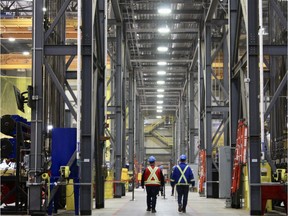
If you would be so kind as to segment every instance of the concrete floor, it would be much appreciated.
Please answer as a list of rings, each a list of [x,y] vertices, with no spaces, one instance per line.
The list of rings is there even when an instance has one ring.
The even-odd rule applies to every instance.
[[[126,192],[126,195],[121,198],[107,199],[105,201],[105,208],[101,209],[97,209],[93,210],[93,215],[98,216],[110,216],[114,215],[119,216],[143,216],[147,215],[168,216],[182,215],[201,216],[243,216],[249,215],[249,211],[239,209],[225,208],[225,199],[208,199],[204,197],[199,197],[199,194],[195,192],[189,192],[187,211],[186,213],[180,213],[177,211],[178,205],[177,206],[176,196],[171,196],[171,187],[166,185],[166,198],[159,196],[157,200],[156,213],[146,212],[146,192],[141,188],[135,190],[134,195],[134,199],[132,202],[132,192]],[[287,215],[283,213],[277,213],[272,212],[264,214],[266,216]],[[62,212],[57,215],[73,215],[73,212]]]
[[[105,208],[101,209],[94,209],[91,215],[98,216],[146,216],[150,215],[165,216],[185,215],[198,216],[244,216],[249,215],[249,211],[239,209],[225,208],[225,199],[208,199],[204,197],[200,197],[197,192],[189,192],[188,199],[188,204],[186,209],[187,213],[179,213],[177,210],[178,206],[177,203],[176,196],[171,196],[171,187],[166,185],[166,197],[158,196],[156,208],[157,212],[156,213],[146,212],[146,192],[141,188],[135,190],[134,195],[134,199],[132,202],[132,192],[126,192],[126,196],[120,198],[108,199],[105,200]],[[74,212],[70,211],[66,211],[60,210],[56,215],[63,216],[74,215]],[[284,213],[270,212],[265,214],[265,216],[270,216],[287,215]]]

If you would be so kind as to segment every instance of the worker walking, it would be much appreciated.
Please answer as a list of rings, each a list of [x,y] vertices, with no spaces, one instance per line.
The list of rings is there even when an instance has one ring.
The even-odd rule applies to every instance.
[[[172,167],[172,170],[170,176],[170,184],[172,188],[171,196],[174,196],[174,194],[175,182],[173,181],[171,181],[174,169],[175,169],[176,165]]]
[[[185,213],[188,199],[189,186],[191,183],[194,188],[195,184],[194,177],[192,170],[186,163],[186,155],[182,154],[180,157],[180,162],[174,169],[172,175],[171,181],[175,183],[177,192],[178,194],[178,211],[181,212]],[[182,199],[183,197],[183,201],[182,203]]]
[[[144,171],[142,175],[141,184],[141,185],[143,189],[145,184],[147,195],[147,201],[146,199],[147,205],[147,211],[151,211],[153,213],[157,212],[156,211],[156,201],[160,188],[160,186],[164,186],[164,177],[162,172],[160,168],[156,166],[155,165],[156,158],[154,156],[150,156],[148,160],[150,164]]]

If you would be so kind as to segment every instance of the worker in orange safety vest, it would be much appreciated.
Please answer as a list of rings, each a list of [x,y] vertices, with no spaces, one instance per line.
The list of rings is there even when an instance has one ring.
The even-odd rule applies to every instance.
[[[159,192],[160,188],[160,186],[164,186],[165,183],[164,176],[160,168],[156,166],[155,165],[156,158],[154,156],[150,156],[148,160],[150,164],[144,171],[142,175],[141,184],[142,188],[146,187],[147,199],[146,198],[147,206],[147,211],[151,211],[152,213],[156,213],[156,204],[157,196]]]

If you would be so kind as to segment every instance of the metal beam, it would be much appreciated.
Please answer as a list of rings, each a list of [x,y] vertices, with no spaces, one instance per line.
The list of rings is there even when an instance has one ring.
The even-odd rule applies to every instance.
[[[249,1],[247,0],[245,5],[248,11],[247,16],[247,23],[248,27],[247,38],[247,68],[249,81],[248,116],[248,139],[250,143],[248,145],[248,165],[250,184],[250,215],[261,215],[261,186],[260,188],[261,178],[260,164],[261,156],[260,130],[259,107],[259,77],[258,54],[258,26],[258,1]]]
[[[214,14],[217,8],[218,4],[218,0],[213,0],[210,2],[210,6],[209,6],[207,14],[205,18],[205,23],[207,23],[211,21]]]
[[[121,10],[120,12],[119,0],[115,0],[111,1],[112,6],[115,17],[117,22],[118,22],[122,23],[122,19],[123,21]]]
[[[211,26],[206,23],[204,26],[205,30],[205,39],[204,37],[205,45],[205,71],[204,75],[205,85],[205,107],[204,112],[205,114],[204,119],[205,137],[206,159],[206,194],[207,198],[215,198],[213,192],[213,188],[215,185],[213,182],[213,178],[212,174],[213,172],[212,165],[213,161],[212,156],[212,118],[211,111],[210,107],[212,106],[212,102],[211,100],[212,96],[211,87],[211,79],[212,69],[211,64],[212,66],[211,51],[212,42],[211,39]],[[210,5],[209,10],[211,14],[211,9],[212,5]],[[210,18],[207,14],[206,20]],[[212,4],[216,1],[214,0],[210,3]]]
[[[202,14],[203,12],[203,10],[201,9],[186,9],[184,10],[173,10],[171,13],[171,15],[182,14],[180,15],[187,14]],[[147,14],[158,14],[158,11],[156,10],[137,10],[133,9],[133,12],[130,8],[129,10],[128,8],[127,13],[130,14],[134,13],[134,15]]]
[[[34,15],[32,20],[35,31],[33,31],[33,41],[32,54],[33,58],[32,63],[32,80],[33,92],[32,96],[33,104],[31,108],[31,143],[29,163],[28,182],[27,181],[28,189],[28,198],[29,214],[34,215],[45,215],[46,213],[44,208],[42,208],[42,187],[41,183],[42,179],[41,177],[43,160],[42,156],[44,143],[43,136],[43,122],[44,118],[43,114],[43,57],[44,39],[42,30],[44,29],[43,22],[44,15],[43,14],[43,0],[39,0],[34,2],[33,7],[33,13]]]
[[[128,32],[145,33],[159,33],[157,28],[136,28],[134,29],[129,29],[125,30]],[[192,34],[196,34],[198,33],[197,29],[190,28],[186,29],[176,28],[178,29],[170,29],[169,35],[170,33],[173,34],[181,33]]]
[[[45,33],[44,40],[46,41],[58,23],[61,17],[62,18],[63,18],[63,14],[64,14],[67,8],[71,1],[72,0],[66,0],[63,4],[60,9],[57,13],[56,17],[54,18],[53,22],[49,28]]]
[[[49,75],[53,81],[58,91],[64,100],[74,118],[75,119],[77,119],[77,115],[75,110],[74,109],[74,108],[70,102],[67,96],[66,95],[64,90],[53,70],[49,63],[48,63],[46,59],[45,60],[45,66]]]
[[[65,55],[76,56],[77,54],[77,46],[75,45],[45,45],[44,48],[44,54],[47,56],[67,56]]]
[[[96,209],[104,208],[105,203],[104,190],[105,174],[103,168],[103,152],[105,144],[105,140],[103,138],[105,135],[105,81],[107,48],[107,26],[106,22],[107,16],[107,11],[106,7],[107,1],[105,0],[98,0],[96,4],[95,22],[96,36],[96,56],[98,64],[96,69],[95,63],[93,69],[94,73],[93,77],[97,77],[97,82],[96,86],[97,90],[97,96],[93,101],[95,113],[95,119],[94,121],[95,125],[94,129],[95,133],[94,147],[95,151],[94,155],[95,159],[95,184],[96,182],[95,191],[95,203]]]
[[[270,101],[270,103],[266,110],[264,115],[264,119],[266,120],[272,109],[273,109],[276,102],[279,97],[279,96],[282,92],[285,86],[287,86],[288,74],[287,76],[288,72],[286,72],[286,73],[279,85],[273,96]]]
[[[82,69],[81,74],[83,74],[81,78],[82,79],[81,88],[81,97],[82,101],[81,108],[81,123],[80,146],[80,171],[81,169],[80,175],[81,183],[84,183],[86,185],[81,185],[80,190],[80,215],[92,215],[92,144],[92,101],[92,83],[93,77],[92,79],[93,70],[92,65],[93,53],[92,49],[93,37],[92,28],[93,30],[92,17],[92,1],[82,1],[82,27],[81,25],[82,33],[82,54]]]
[[[114,197],[117,198],[121,198],[122,194],[122,186],[120,182],[121,181],[122,159],[122,155],[121,157],[122,151],[121,152],[122,144],[122,113],[122,78],[123,80],[122,73],[122,27],[117,25],[116,30],[117,39],[116,46],[116,59],[117,57],[115,80],[115,94],[116,116],[116,150],[115,154],[116,158],[115,165],[115,180],[119,183],[116,183],[116,185]]]

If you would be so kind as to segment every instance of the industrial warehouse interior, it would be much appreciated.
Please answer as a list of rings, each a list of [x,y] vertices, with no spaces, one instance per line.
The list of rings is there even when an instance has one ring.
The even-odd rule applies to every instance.
[[[1,47],[0,78],[1,94],[0,103],[1,133],[0,174],[1,178],[0,215],[124,215],[172,215],[222,216],[263,215],[287,215],[288,179],[288,93],[287,0],[77,0],[0,0],[1,13],[0,22]],[[157,198],[156,211],[146,209],[147,186],[141,187],[142,173],[149,164],[152,155],[155,160],[156,168],[160,166],[165,179],[164,191]],[[178,184],[172,195],[173,170],[179,162],[180,156],[185,154],[186,162],[193,171],[195,186],[189,186],[187,210],[178,208]]]

